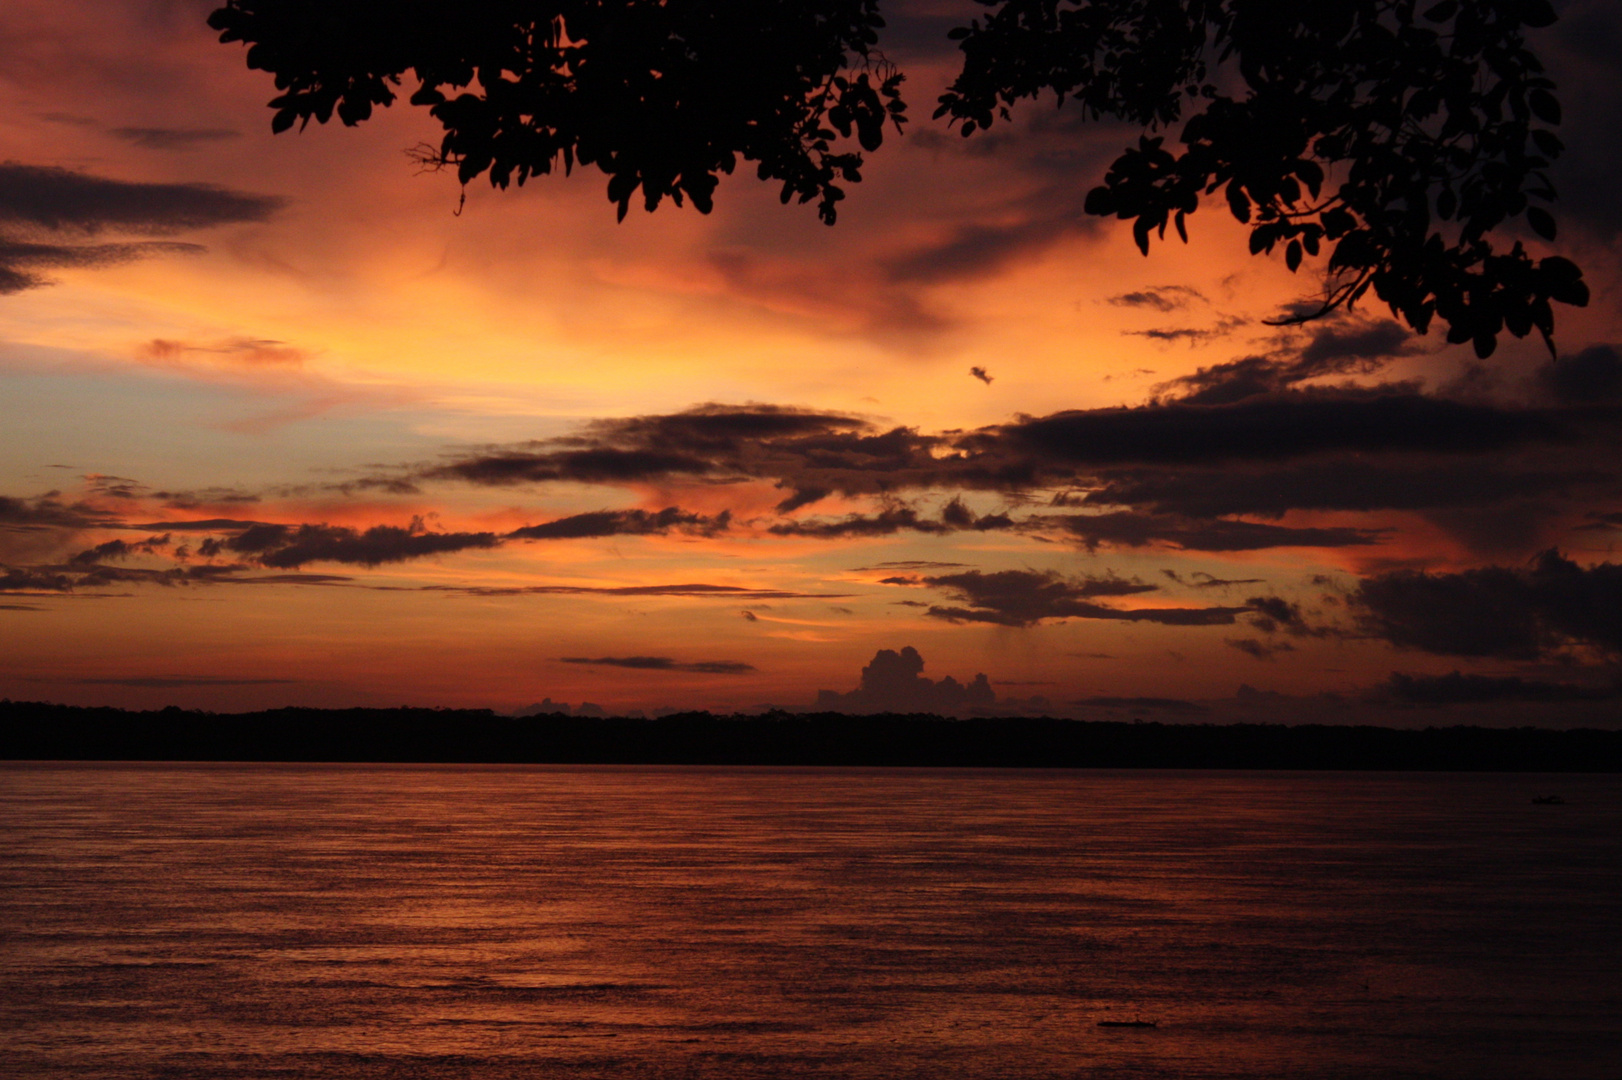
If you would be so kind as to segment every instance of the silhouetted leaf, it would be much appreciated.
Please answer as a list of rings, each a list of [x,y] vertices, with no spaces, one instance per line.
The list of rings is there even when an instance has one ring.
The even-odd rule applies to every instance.
[[[1545,89],[1535,89],[1528,94],[1528,103],[1535,116],[1546,123],[1553,124],[1559,124],[1561,120],[1561,109],[1557,100]]]

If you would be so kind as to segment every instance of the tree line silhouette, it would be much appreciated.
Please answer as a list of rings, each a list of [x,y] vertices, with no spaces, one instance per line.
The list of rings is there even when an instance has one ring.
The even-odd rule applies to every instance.
[[[0,701],[0,760],[383,762],[842,766],[1409,770],[1622,772],[1622,730],[1452,727],[1411,730],[1366,726],[1079,721],[1044,717],[952,720],[925,714],[768,713],[757,716],[680,713],[654,719],[549,715],[513,718],[486,710],[286,708],[254,713],[218,714],[169,708],[151,712]]]

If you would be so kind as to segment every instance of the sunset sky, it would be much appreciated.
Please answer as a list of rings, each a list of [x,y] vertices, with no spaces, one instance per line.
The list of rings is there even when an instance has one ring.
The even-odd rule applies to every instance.
[[[7,0],[0,26],[0,697],[84,704],[241,710],[284,705],[440,705],[515,709],[543,699],[610,709],[809,707],[822,689],[850,693],[878,650],[916,649],[927,679],[988,677],[998,711],[1078,716],[1367,718],[1449,724],[1480,715],[1557,724],[1613,717],[1622,626],[1622,202],[1615,193],[1622,114],[1622,21],[1615,1],[1560,4],[1562,22],[1534,37],[1566,104],[1558,250],[1585,268],[1593,303],[1557,311],[1557,361],[1538,339],[1505,339],[1492,359],[1402,330],[1378,305],[1298,329],[1266,326],[1318,280],[1246,251],[1246,232],[1217,205],[1190,218],[1191,239],[1138,254],[1127,228],[1081,215],[1082,200],[1133,133],[1040,104],[967,141],[927,116],[955,66],[946,31],[974,14],[973,3],[919,0],[886,8],[914,120],[873,156],[831,229],[742,170],[722,183],[712,215],[669,206],[619,222],[595,169],[499,191],[417,168],[406,151],[439,136],[431,117],[402,103],[362,125],[270,134],[271,81],[205,26],[208,0]],[[986,708],[983,697],[927,687],[904,670],[894,692],[841,699],[847,707]]]

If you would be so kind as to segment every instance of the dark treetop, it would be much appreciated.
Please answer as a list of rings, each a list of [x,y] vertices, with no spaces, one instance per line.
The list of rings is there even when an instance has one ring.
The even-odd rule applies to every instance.
[[[1500,333],[1553,335],[1552,301],[1583,306],[1589,295],[1577,266],[1558,255],[1535,260],[1511,232],[1555,239],[1547,166],[1559,155],[1559,103],[1524,35],[1556,20],[1548,0],[1343,0],[982,0],[988,15],[954,31],[965,65],[936,110],[967,136],[1009,117],[1013,103],[1051,91],[1089,116],[1140,124],[1147,132],[1118,158],[1086,201],[1086,212],[1129,220],[1142,251],[1171,224],[1186,241],[1186,220],[1204,197],[1221,195],[1237,219],[1250,225],[1252,254],[1282,247],[1290,270],[1325,252],[1323,294],[1290,318],[1311,319],[1373,294],[1421,333],[1439,316],[1452,340],[1491,354]],[[420,151],[425,164],[454,167],[463,184],[486,172],[497,187],[579,163],[600,167],[622,219],[639,188],[650,212],[666,197],[709,211],[720,174],[733,172],[739,158],[832,224],[846,183],[860,181],[861,153],[881,146],[886,121],[902,126],[901,75],[880,52],[878,0],[230,0],[209,17],[223,41],[248,43],[247,64],[275,75],[274,130],[333,117],[353,126],[392,101],[409,71],[414,104],[426,106],[446,131],[439,146]]]

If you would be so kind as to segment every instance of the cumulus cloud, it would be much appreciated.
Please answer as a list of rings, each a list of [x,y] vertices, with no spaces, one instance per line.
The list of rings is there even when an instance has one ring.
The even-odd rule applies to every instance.
[[[978,674],[966,685],[949,676],[937,681],[922,676],[925,661],[913,646],[905,646],[900,651],[881,649],[862,671],[858,688],[845,693],[829,690],[819,691],[814,707],[819,710],[861,714],[922,712],[952,715],[996,705],[996,696],[985,674]]]

